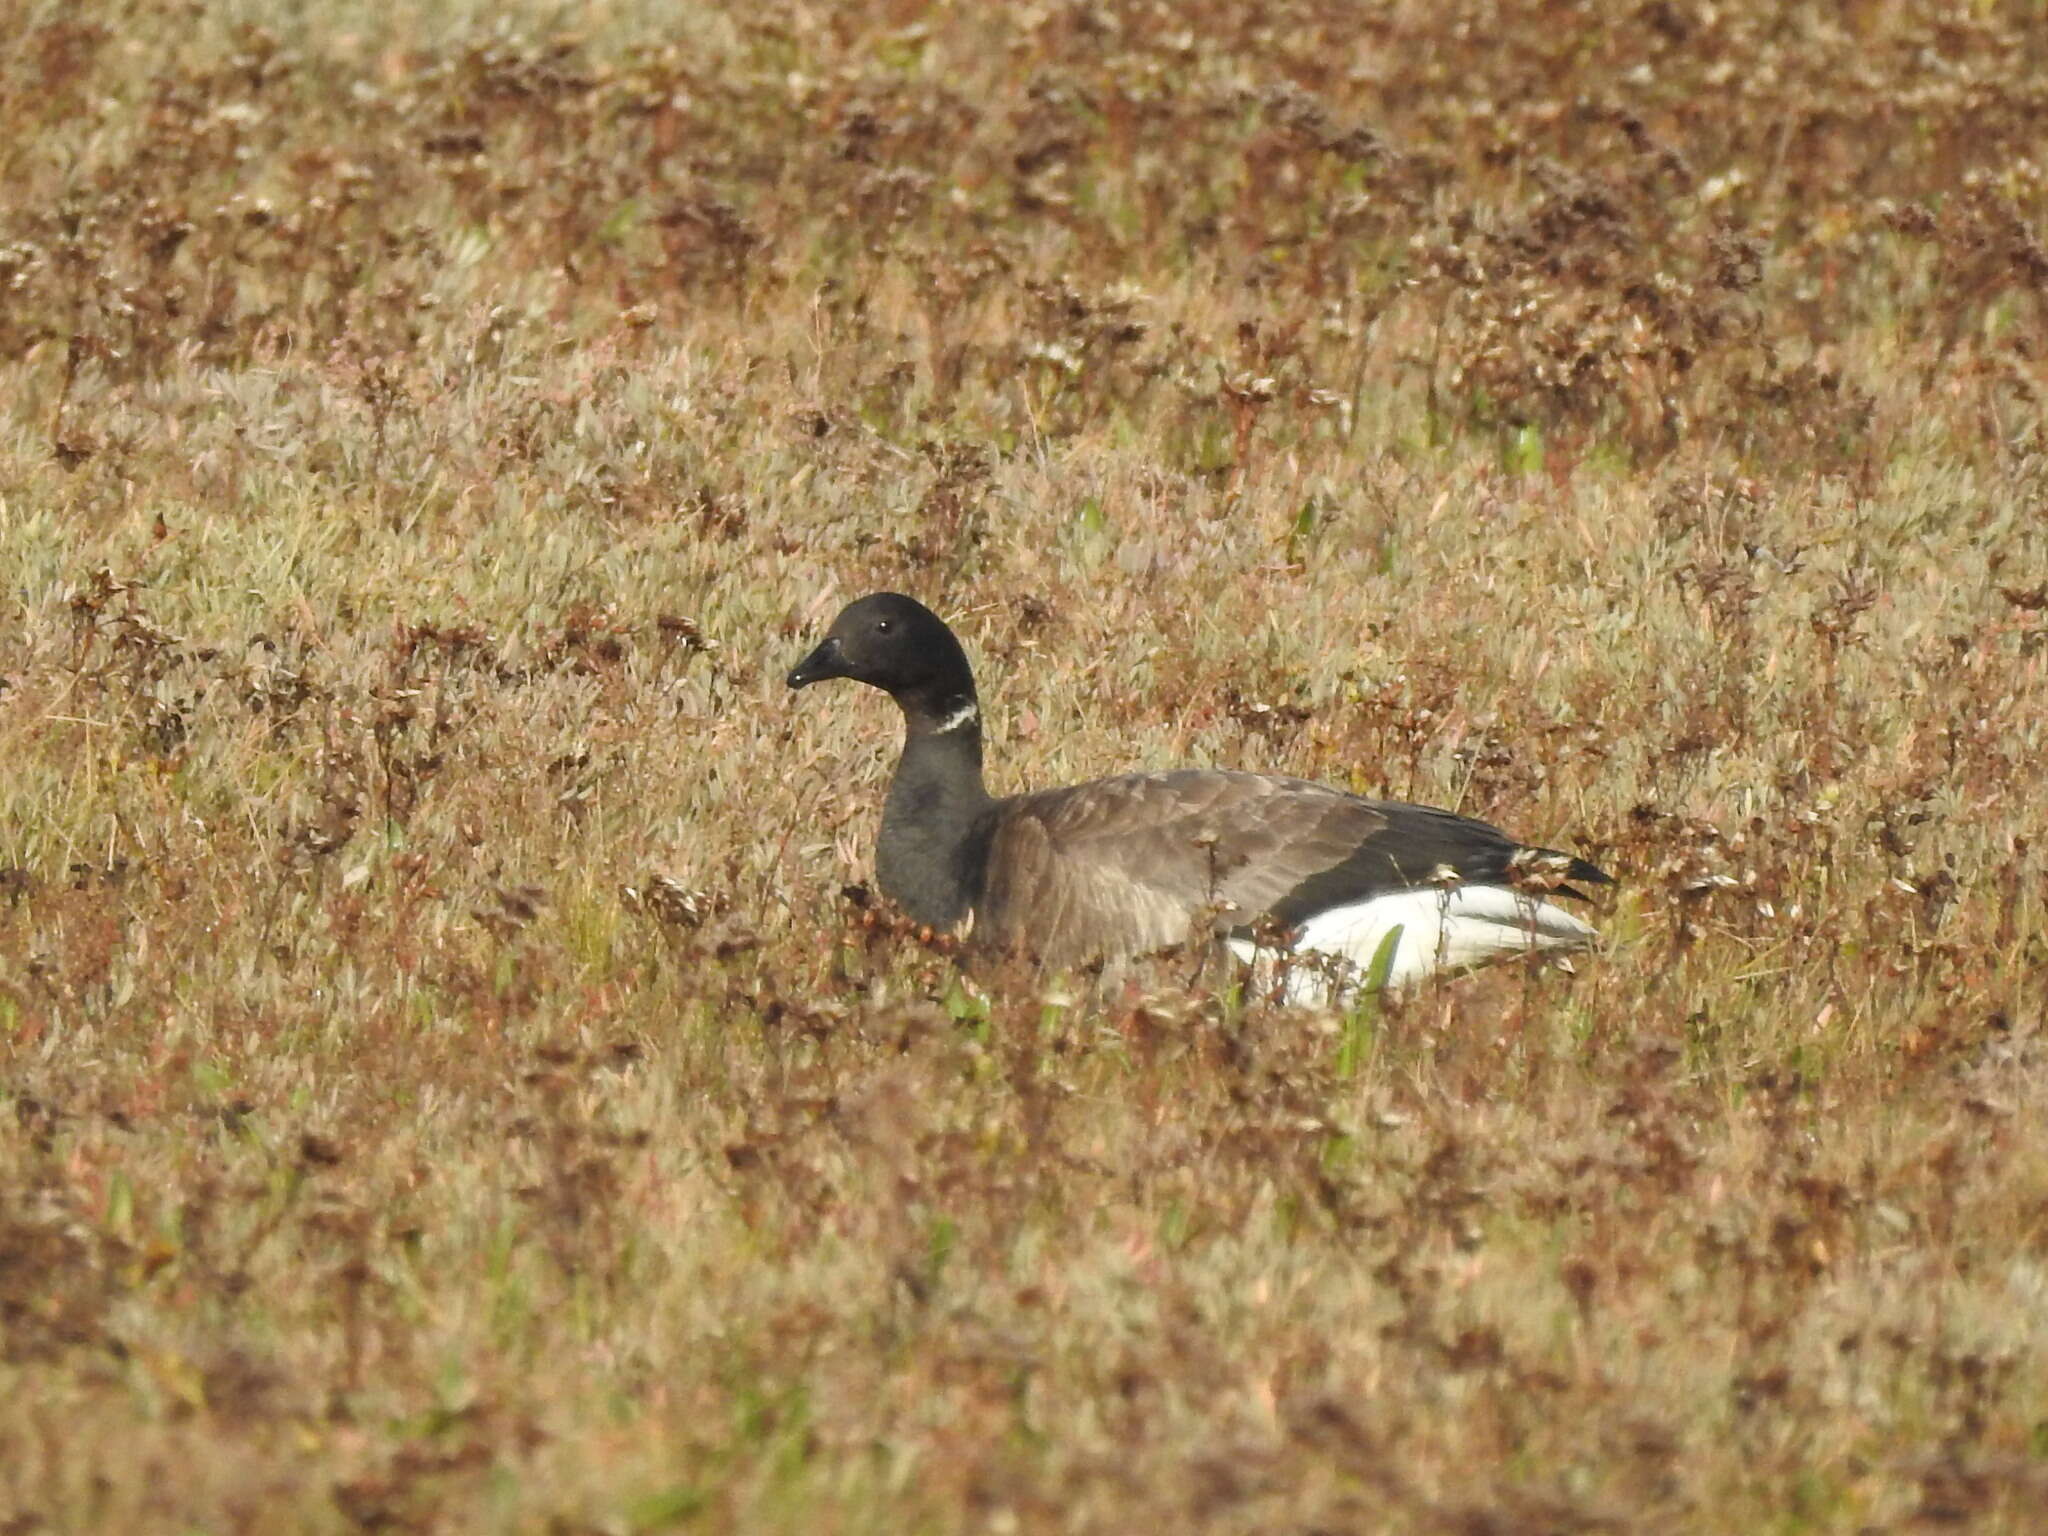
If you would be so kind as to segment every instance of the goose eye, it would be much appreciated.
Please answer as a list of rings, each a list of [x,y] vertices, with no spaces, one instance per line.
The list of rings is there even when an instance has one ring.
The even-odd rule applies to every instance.
[[[876,632],[883,634],[889,633],[893,627],[893,621],[883,619],[876,622]]]

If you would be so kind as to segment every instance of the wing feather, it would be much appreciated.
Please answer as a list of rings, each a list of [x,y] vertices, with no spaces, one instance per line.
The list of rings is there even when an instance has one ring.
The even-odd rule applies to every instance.
[[[1248,927],[1264,917],[1297,928],[1320,913],[1381,894],[1433,885],[1447,872],[1458,882],[1512,884],[1517,842],[1487,823],[1429,807],[1368,800],[1312,781],[1246,773],[1188,770],[1116,777],[1002,801],[988,861],[989,878],[975,917],[975,940],[1067,966],[1140,953]],[[1572,859],[1570,879],[1606,881],[1593,866]]]
[[[1295,887],[1342,862],[1386,824],[1373,803],[1305,781],[1238,773],[1184,771],[1119,777],[1005,801],[989,860],[990,880],[977,920],[976,934],[1062,964],[1143,952],[1187,941],[1199,924],[1223,932],[1269,913]]]

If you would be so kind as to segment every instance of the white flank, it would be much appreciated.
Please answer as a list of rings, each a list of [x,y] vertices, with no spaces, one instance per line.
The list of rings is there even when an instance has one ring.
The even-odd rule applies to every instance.
[[[1401,928],[1386,984],[1404,987],[1438,971],[1462,969],[1512,955],[1588,947],[1597,936],[1593,928],[1568,911],[1540,898],[1497,886],[1475,885],[1449,890],[1422,888],[1383,895],[1320,912],[1303,924],[1282,996],[1286,1002],[1313,1006],[1325,1004],[1363,976],[1389,932]],[[1267,970],[1275,957],[1270,949],[1260,954],[1248,940],[1232,939],[1229,946],[1239,958]],[[1337,965],[1318,964],[1316,956],[1329,956]]]
[[[934,732],[942,734],[953,731],[978,720],[978,707],[976,703],[970,702],[961,706],[934,726]]]

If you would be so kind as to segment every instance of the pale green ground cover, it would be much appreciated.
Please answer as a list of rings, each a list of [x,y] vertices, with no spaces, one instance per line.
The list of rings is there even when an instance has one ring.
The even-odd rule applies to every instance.
[[[2042,1125],[2044,585],[2038,9],[1482,7],[750,7],[740,19],[645,5],[415,14],[261,5],[18,7],[0,61],[0,1531],[51,1530],[1686,1530],[2033,1529],[2048,1498],[2048,1135]],[[973,977],[839,894],[864,877],[895,721],[872,695],[784,693],[780,674],[846,597],[879,585],[916,591],[956,620],[982,666],[999,788],[1188,762],[1281,770],[1458,807],[1599,858],[1624,881],[1577,976],[1500,970],[1339,1019],[1174,988],[1102,998],[1007,971]]]

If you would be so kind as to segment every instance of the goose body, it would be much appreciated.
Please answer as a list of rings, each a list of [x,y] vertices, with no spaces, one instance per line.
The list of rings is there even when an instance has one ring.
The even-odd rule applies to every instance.
[[[1029,956],[1048,966],[1078,968],[1207,938],[1251,962],[1281,949],[1333,962],[1289,967],[1283,993],[1292,1001],[1319,1002],[1372,965],[1388,935],[1398,932],[1387,982],[1394,986],[1516,954],[1584,948],[1595,930],[1550,898],[1581,895],[1569,882],[1609,883],[1609,877],[1582,858],[1521,844],[1489,824],[1435,808],[1366,798],[1295,777],[1212,770],[1133,774],[1003,798],[989,796],[983,778],[980,715],[971,669],[956,637],[938,617],[909,597],[881,592],[849,604],[823,640],[787,677],[792,689],[834,677],[853,678],[889,692],[905,716],[905,744],[885,804],[876,860],[877,882],[915,921],[965,936],[976,949]]]

